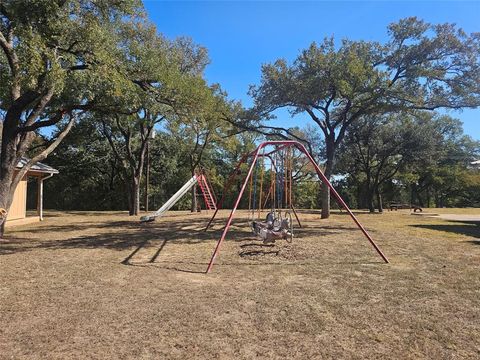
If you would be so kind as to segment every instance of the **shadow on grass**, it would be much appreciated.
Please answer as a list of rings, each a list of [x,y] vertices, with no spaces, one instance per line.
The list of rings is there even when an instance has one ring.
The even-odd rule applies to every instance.
[[[197,223],[188,220],[178,221],[179,220],[145,225],[134,221],[86,222],[44,227],[14,231],[12,235],[6,239],[0,240],[0,255],[37,249],[55,250],[60,249],[84,249],[105,248],[115,250],[122,250],[143,245],[155,241],[176,241],[186,244],[193,244],[214,239],[219,235],[219,231],[205,232],[200,231],[201,227]],[[230,238],[238,239],[245,235],[244,232],[235,230]],[[65,233],[64,238],[48,240],[52,233]],[[28,237],[23,233],[28,233]]]
[[[321,215],[322,210],[320,209],[296,209],[296,211],[299,215],[302,214]],[[347,211],[343,209],[331,209],[330,214],[335,215],[349,215]],[[378,213],[371,213],[367,210],[359,209],[352,210],[351,208],[351,210],[354,215],[375,214],[380,214]],[[322,221],[325,220],[329,220],[327,219],[321,219]]]
[[[223,231],[223,224],[215,226],[207,232],[203,231],[207,220],[200,218],[186,218],[182,215],[147,224],[141,224],[134,220],[118,220],[110,221],[102,219],[98,220],[93,216],[82,222],[72,218],[72,224],[51,224],[34,228],[15,230],[8,239],[0,240],[0,255],[8,255],[27,251],[48,250],[91,249],[106,249],[120,251],[130,250],[128,255],[118,262],[124,265],[140,266],[134,262],[136,256],[144,247],[157,248],[152,256],[146,261],[145,265],[159,265],[157,259],[161,257],[161,253],[168,244],[194,245],[210,241],[212,245],[212,252],[216,242],[220,237]],[[268,255],[278,255],[279,252],[270,245],[262,244],[252,233],[247,225],[248,219],[238,217],[226,237],[226,241],[232,241],[239,242],[241,248],[239,256],[244,259]],[[295,238],[328,236],[351,231],[359,231],[356,227],[341,225],[336,226],[319,224],[319,226],[308,226],[295,230]],[[178,271],[201,273],[205,270],[198,271],[182,269],[182,265],[164,264],[165,268]],[[58,233],[62,234],[59,239]]]
[[[240,245],[241,250],[238,255],[243,258],[262,256],[269,255],[273,255],[278,256],[281,250],[274,250],[275,244],[266,244],[262,242],[260,243],[252,243],[251,242],[244,244]]]
[[[70,224],[41,226],[33,228],[15,230],[7,239],[0,240],[0,255],[36,249],[45,249],[106,248],[116,250],[122,250],[133,247],[145,246],[148,242],[155,241],[174,241],[184,244],[196,244],[206,241],[217,241],[222,233],[223,227],[216,226],[208,231],[203,231],[205,223],[203,219],[185,219],[183,216],[182,220],[173,218],[166,221],[142,224],[136,221],[123,220],[109,221],[88,221],[82,222],[74,221]],[[337,234],[346,231],[356,231],[355,227],[326,225],[319,227],[306,227],[299,229],[295,232],[295,238],[301,238],[307,236],[325,236]],[[256,238],[244,223],[240,217],[229,231],[226,238],[227,241],[242,241]],[[64,238],[48,240],[53,233],[65,233]]]
[[[242,257],[268,255],[279,255],[279,250],[272,250],[275,244],[265,244],[248,230],[242,230],[235,226],[227,235],[225,241],[248,242],[240,245],[241,250],[238,256]],[[224,229],[217,229],[206,232],[202,231],[187,232],[176,230],[174,236],[171,235],[163,239],[160,245],[148,263],[154,263],[160,255],[166,244],[172,242],[183,244],[197,244],[203,241],[208,241],[217,242]],[[298,239],[314,235],[323,236],[341,233],[344,230],[351,230],[350,228],[341,226],[337,227],[330,226],[325,229],[309,228],[303,228],[294,235]],[[145,240],[134,246],[138,246],[125,258],[120,262],[124,265],[133,265],[130,261],[135,258],[135,255],[143,248],[150,246],[160,239],[158,238]],[[191,224],[191,222],[186,223]]]
[[[474,220],[466,220],[458,221],[454,220],[450,220],[443,224],[421,224],[409,225],[413,227],[441,231],[454,233],[468,236],[480,239],[480,221]],[[475,243],[479,243],[480,241],[473,240],[468,242]]]

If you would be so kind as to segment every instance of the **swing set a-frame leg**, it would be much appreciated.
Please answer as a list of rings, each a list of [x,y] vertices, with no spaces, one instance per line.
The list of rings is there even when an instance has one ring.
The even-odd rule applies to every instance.
[[[304,153],[314,166],[318,176],[323,183],[327,185],[330,190],[331,194],[333,194],[338,203],[345,209],[352,219],[356,224],[376,251],[384,261],[385,263],[389,263],[389,261],[374,241],[370,235],[367,231],[362,225],[338,193],[327,178],[325,176],[312,157],[305,148],[304,146],[298,143],[296,146],[300,151]]]
[[[234,215],[236,211],[241,199],[249,179],[252,175],[253,170],[257,160],[260,147],[256,151],[253,160],[246,177],[245,178],[242,186],[234,206],[231,211],[224,229],[222,233],[221,237],[218,241],[207,268],[206,273],[210,272],[213,266],[216,257],[230,227]]]

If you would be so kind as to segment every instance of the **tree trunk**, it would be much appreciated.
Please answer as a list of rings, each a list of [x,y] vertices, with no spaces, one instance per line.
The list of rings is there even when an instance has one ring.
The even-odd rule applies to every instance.
[[[8,212],[12,202],[15,189],[18,183],[14,183],[15,171],[18,162],[18,158],[22,155],[18,155],[17,146],[17,138],[8,133],[6,125],[2,129],[2,140],[0,158],[0,208],[3,208],[7,213],[4,217],[0,219],[0,238],[2,238],[4,233],[6,220],[8,216]]]
[[[414,184],[410,184],[410,205],[409,203],[410,207],[414,202],[415,197],[414,192]]]
[[[191,193],[192,197],[191,202],[191,212],[196,212],[198,211],[198,207],[197,190],[197,186],[195,183],[192,187]]]
[[[375,212],[375,204],[374,200],[375,194],[373,190],[374,189],[368,188],[367,193],[366,191],[367,203],[370,214]]]
[[[376,192],[377,198],[377,204],[379,213],[383,213],[383,205],[382,196],[379,190],[377,188]]]
[[[417,202],[419,206],[424,207],[424,203],[422,198],[418,187],[417,184],[414,183],[412,186],[412,190],[414,194],[412,197],[412,198],[416,198],[416,201],[414,200],[413,204],[415,204],[415,202]]]
[[[8,212],[10,208],[13,198],[14,191],[13,191],[7,186],[2,186],[5,184],[11,183],[11,181],[6,181],[2,179],[0,182],[0,208],[5,209],[6,213],[7,212],[5,216],[1,217],[0,218],[0,239],[3,238],[5,227],[6,221],[8,217]]]
[[[133,193],[132,186],[129,184],[127,188],[128,195],[127,193],[128,206],[129,216],[132,216],[133,214],[133,207],[134,209],[133,202]]]
[[[365,194],[367,206],[369,210],[370,214],[375,212],[375,204],[374,197],[375,199],[376,189],[375,184],[373,180],[369,171],[366,172],[365,189]]]
[[[440,207],[440,201],[439,197],[438,192],[437,190],[434,190],[434,195],[435,207],[438,208]]]
[[[321,218],[324,219],[329,218],[330,214],[330,190],[327,185],[323,184],[321,188],[321,206],[322,204]]]
[[[334,138],[335,134],[332,134],[332,136],[326,137],[326,151],[327,161],[326,161],[324,174],[326,178],[330,181],[333,171],[335,163],[335,140]],[[330,190],[326,184],[322,184],[321,191],[320,189],[321,195],[321,202],[322,206],[321,217],[323,219],[329,218],[330,214]]]
[[[149,145],[149,141],[146,142],[146,146],[145,163],[146,161],[145,168],[145,187],[144,202],[145,212],[149,212],[149,192],[150,172],[150,158]]]
[[[365,188],[366,188],[363,182],[359,182],[357,185],[356,191],[357,201],[357,208],[363,208],[367,207],[366,205]]]
[[[15,173],[13,169],[17,166],[13,165],[6,171],[0,177],[0,208],[6,210],[6,215],[0,218],[0,238],[3,238],[5,227],[6,221],[8,217],[8,213],[10,209],[13,199],[14,193],[18,183],[14,183],[14,178]]]
[[[140,179],[134,176],[132,180],[130,189],[129,214],[130,216],[134,216],[139,215],[140,209]]]

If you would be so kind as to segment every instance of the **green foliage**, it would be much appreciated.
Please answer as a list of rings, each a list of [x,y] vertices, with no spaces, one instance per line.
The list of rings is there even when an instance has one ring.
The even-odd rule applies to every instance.
[[[256,116],[250,116],[255,124],[262,119],[268,119],[277,108],[288,108],[292,114],[307,113],[323,133],[326,141],[325,155],[327,173],[332,173],[335,165],[335,152],[349,127],[363,116],[377,116],[392,112],[401,112],[409,110],[433,110],[439,108],[454,108],[477,107],[480,103],[480,37],[476,34],[468,35],[452,24],[432,25],[415,18],[407,18],[389,26],[388,33],[390,38],[387,43],[345,40],[336,48],[333,38],[327,38],[321,44],[313,43],[299,55],[293,63],[289,64],[283,59],[262,66],[262,77],[260,85],[251,87],[250,93],[254,99]]]
[[[244,128],[257,130],[264,134],[296,139],[291,126],[287,128],[270,127],[263,122],[272,118],[276,109],[287,108],[292,115],[306,113],[323,133],[325,144],[323,157],[325,161],[325,174],[328,179],[335,174],[337,163],[337,151],[349,129],[364,117],[381,116],[391,113],[399,114],[417,110],[422,110],[474,108],[480,106],[480,36],[476,33],[469,35],[452,24],[432,25],[411,16],[388,26],[389,41],[383,44],[372,41],[352,41],[345,38],[337,48],[333,38],[326,38],[321,44],[313,43],[300,53],[291,65],[284,58],[262,66],[262,77],[259,85],[251,87],[250,92],[255,104],[254,108],[246,113],[239,123]],[[322,192],[322,217],[329,217],[329,195],[325,186]],[[369,189],[370,194],[376,190]]]
[[[40,93],[50,90],[54,91],[54,105],[66,107],[97,99],[99,94],[114,92],[126,79],[121,76],[122,70],[119,62],[118,29],[128,16],[136,16],[141,9],[137,1],[120,1],[112,3],[101,1],[1,1],[0,30],[2,34],[11,34],[15,37],[14,46],[16,68],[12,69],[2,66],[1,77],[8,85],[3,90],[11,88],[17,81],[23,92],[32,91]],[[4,91],[1,98],[1,106],[6,111],[12,100],[9,93]],[[10,60],[7,56],[2,56],[2,62]]]
[[[404,19],[388,27],[389,41],[385,43],[343,40],[338,46],[332,38],[309,45],[290,65],[284,58],[263,66],[261,84],[250,89],[256,106],[247,111],[237,102],[230,101],[220,85],[207,83],[203,73],[209,62],[207,50],[188,38],[166,39],[147,19],[138,0],[110,0],[10,1],[0,2],[0,32],[3,37],[0,61],[0,113],[6,118],[10,114],[13,121],[1,122],[2,143],[10,141],[13,157],[2,154],[2,177],[5,159],[28,155],[35,157],[39,149],[48,149],[67,127],[69,118],[57,115],[66,112],[77,118],[77,125],[49,158],[49,163],[60,170],[60,174],[46,183],[48,193],[47,206],[64,209],[131,209],[143,201],[144,169],[147,144],[150,150],[150,208],[160,206],[190,178],[193,170],[200,165],[206,168],[215,192],[220,196],[226,179],[242,155],[253,150],[262,136],[271,139],[302,139],[316,159],[324,161],[327,175],[341,175],[334,179],[341,193],[351,205],[370,206],[375,192],[390,200],[415,201],[426,204],[465,206],[479,204],[479,172],[467,166],[479,153],[479,143],[463,135],[460,122],[447,116],[431,115],[419,110],[476,107],[480,102],[479,34],[468,35],[453,25],[431,25],[415,18]],[[313,169],[296,158],[295,177],[299,181],[294,190],[296,207],[313,208],[322,203],[318,197],[319,183],[313,180]],[[300,129],[293,125],[287,129],[270,129],[260,121],[271,118],[275,109],[287,107],[292,114],[307,113],[316,125]],[[247,169],[245,164],[224,203],[229,208],[235,199]],[[8,139],[3,136],[33,125],[24,135]],[[186,196],[175,208],[186,210],[192,203]],[[22,104],[16,114],[13,104]],[[240,206],[246,207],[249,199],[244,199]],[[235,127],[236,120],[242,121],[241,127]]]
[[[319,190],[320,186],[319,182],[313,181],[309,181],[305,182],[299,182],[297,186],[295,184],[293,196],[294,195],[295,202],[294,207],[301,209],[313,209],[318,207],[317,195]]]
[[[50,208],[72,210],[116,210],[125,209],[127,205],[123,195],[125,191],[118,172],[116,161],[105,138],[97,131],[96,124],[91,121],[82,121],[74,128],[66,139],[49,158],[49,164],[60,171],[60,174],[45,182],[45,191],[48,195],[45,199],[45,207]]]
[[[475,185],[475,177],[468,168],[469,162],[477,156],[479,143],[463,135],[462,127],[459,121],[448,116],[419,112],[411,114],[405,114],[383,117],[364,117],[350,128],[340,152],[339,170],[347,180],[347,187],[358,188],[358,205],[372,208],[375,194],[383,194],[385,200],[395,202],[413,202],[423,206],[458,206],[473,205],[477,203],[476,196],[467,195]],[[435,198],[435,205],[430,199]],[[468,179],[474,179],[470,183]]]

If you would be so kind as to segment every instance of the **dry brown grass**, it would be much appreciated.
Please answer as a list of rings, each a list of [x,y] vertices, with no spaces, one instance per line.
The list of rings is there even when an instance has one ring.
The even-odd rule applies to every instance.
[[[205,225],[207,214],[172,213],[156,222],[143,226],[122,213],[50,213],[44,223],[8,230],[7,240],[0,240],[0,358],[66,359],[71,358],[334,358],[463,359],[480,358],[480,228],[477,224],[413,216],[405,210],[381,215],[359,214],[360,218],[392,262],[384,265],[346,215],[337,214],[325,222],[315,213],[301,213],[305,227],[299,231],[292,245],[279,241],[272,247],[264,246],[250,235],[245,218],[237,220],[222,249],[211,275],[203,274],[221,228],[220,222],[208,233],[198,231]],[[478,209],[459,213],[480,214]]]

